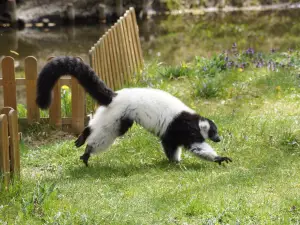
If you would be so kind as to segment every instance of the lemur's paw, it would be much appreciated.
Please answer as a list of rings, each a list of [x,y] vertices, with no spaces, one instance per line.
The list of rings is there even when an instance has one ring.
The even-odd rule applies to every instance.
[[[88,162],[90,155],[89,153],[85,153],[81,156],[80,157],[80,158],[86,166],[87,168],[88,166]]]
[[[83,145],[85,141],[83,136],[81,135],[77,138],[78,139],[74,141],[76,142],[74,142],[76,147],[78,148]]]
[[[227,163],[232,162],[232,159],[228,157],[217,156],[216,158],[215,156],[214,162],[217,162],[220,166],[221,164],[221,163],[225,161]]]

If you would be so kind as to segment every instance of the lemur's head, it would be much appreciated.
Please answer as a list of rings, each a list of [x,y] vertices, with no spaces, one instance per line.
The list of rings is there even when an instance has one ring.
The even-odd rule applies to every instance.
[[[210,138],[209,139],[215,142],[220,142],[221,140],[218,134],[217,126],[216,126],[214,122],[206,118],[201,118],[199,121],[200,132],[204,139]]]

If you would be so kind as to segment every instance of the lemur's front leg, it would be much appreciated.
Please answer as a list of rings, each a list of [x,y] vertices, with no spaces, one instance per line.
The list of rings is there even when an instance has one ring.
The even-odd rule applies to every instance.
[[[164,150],[164,151],[166,155],[170,162],[171,161],[176,162],[180,162],[181,160],[181,152],[182,152],[180,147],[176,145],[173,145],[169,143],[167,143],[163,141],[162,143]]]
[[[213,149],[210,145],[205,142],[201,142],[203,143],[194,143],[190,146],[189,151],[190,151],[201,158],[206,160],[215,162],[219,163],[220,166],[223,161],[227,162],[232,162],[231,158],[227,157],[218,156],[218,155]]]

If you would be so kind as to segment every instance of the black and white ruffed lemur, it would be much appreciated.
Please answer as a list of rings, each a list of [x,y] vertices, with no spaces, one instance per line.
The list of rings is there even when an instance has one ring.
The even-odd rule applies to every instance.
[[[228,157],[223,157],[218,155],[209,144],[204,141],[208,138],[215,142],[219,142],[220,140],[215,123],[209,119],[203,117],[187,106],[177,98],[168,93],[161,90],[148,88],[125,88],[115,92],[106,86],[104,82],[98,77],[91,67],[75,57],[62,56],[54,58],[43,67],[39,75],[37,83],[37,97],[36,102],[40,108],[45,109],[49,107],[52,97],[51,92],[55,84],[60,77],[66,75],[70,75],[76,78],[86,91],[101,105],[87,126],[75,142],[76,147],[81,147],[87,140],[87,145],[84,154],[80,157],[87,166],[91,153],[96,153],[106,150],[114,141],[119,136],[124,135],[133,124],[135,122],[156,135],[160,138],[165,154],[170,161],[180,162],[181,158],[181,147],[184,147],[201,158],[207,160],[221,164],[224,160],[226,163],[233,161]]]

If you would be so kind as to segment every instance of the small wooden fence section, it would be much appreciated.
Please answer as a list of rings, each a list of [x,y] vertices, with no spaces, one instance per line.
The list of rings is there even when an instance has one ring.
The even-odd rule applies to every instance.
[[[132,75],[138,75],[143,67],[143,59],[140,41],[139,38],[139,32],[134,8],[131,8],[125,12],[124,16],[119,19],[99,40],[91,49],[89,52],[90,60],[91,65],[96,72],[107,85],[114,90],[121,88],[126,83],[130,82]]]
[[[27,119],[19,119],[22,124],[31,124],[35,122],[47,122],[58,127],[63,126],[71,127],[71,131],[75,133],[80,133],[84,127],[86,118],[85,107],[85,93],[83,89],[75,78],[64,77],[59,80],[53,90],[53,98],[52,103],[49,109],[49,118],[40,118],[40,111],[35,101],[36,99],[36,86],[38,73],[37,70],[37,62],[36,58],[30,56],[25,59],[25,78],[15,78],[14,61],[13,57],[5,57],[2,61],[2,73],[3,77],[0,81],[0,86],[3,85],[4,106],[11,107],[17,110],[17,104],[16,87],[23,84],[26,88],[27,115]],[[61,87],[64,85],[70,87],[72,98],[72,114],[71,118],[62,118],[61,113]]]
[[[18,120],[17,112],[13,109],[9,107],[4,107],[0,112],[0,171],[1,169],[0,176],[1,180],[0,185],[1,189],[7,189],[13,178],[18,178],[20,175],[20,164],[19,143]]]

